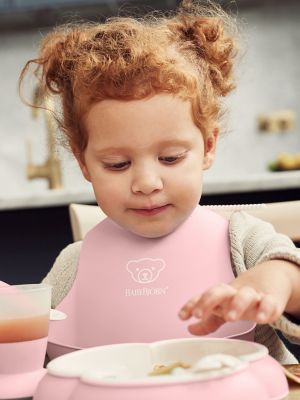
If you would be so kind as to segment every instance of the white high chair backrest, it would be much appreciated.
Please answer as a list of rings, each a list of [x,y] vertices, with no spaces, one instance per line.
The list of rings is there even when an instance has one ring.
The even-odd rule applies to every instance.
[[[230,214],[236,210],[244,210],[248,213],[263,220],[272,224],[277,232],[282,233],[288,236],[294,241],[300,241],[300,200],[291,201],[261,204],[235,205],[231,206],[208,206],[217,212],[229,218]],[[82,240],[87,232],[99,222],[103,220],[106,216],[99,206],[93,205],[72,204],[69,206],[69,210],[72,232],[74,241]]]
[[[93,205],[74,204],[70,204],[69,209],[70,220],[71,224],[71,228],[74,241],[78,241],[83,239],[86,233],[91,229],[98,223],[107,217],[106,216],[99,206]]]

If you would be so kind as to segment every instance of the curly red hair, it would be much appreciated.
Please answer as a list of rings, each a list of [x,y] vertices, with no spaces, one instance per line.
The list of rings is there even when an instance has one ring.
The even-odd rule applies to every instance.
[[[109,18],[103,23],[84,23],[72,25],[65,25],[48,34],[42,41],[38,58],[28,61],[19,77],[21,83],[31,64],[37,65],[35,73],[39,78],[41,89],[44,95],[60,95],[62,107],[62,116],[59,120],[60,127],[66,136],[69,145],[73,151],[79,155],[85,150],[88,138],[84,128],[83,117],[91,105],[104,99],[132,100],[141,99],[163,92],[171,93],[191,102],[194,121],[204,136],[209,135],[213,126],[220,116],[221,106],[220,97],[227,95],[233,89],[232,74],[233,59],[236,53],[235,34],[226,32],[231,27],[235,27],[229,16],[216,5],[202,6],[197,2],[184,0],[176,13],[162,16],[149,15],[141,19],[122,17]]]

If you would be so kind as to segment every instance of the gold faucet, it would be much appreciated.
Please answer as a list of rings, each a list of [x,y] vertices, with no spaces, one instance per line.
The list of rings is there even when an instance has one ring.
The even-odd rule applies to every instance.
[[[55,129],[54,118],[52,114],[53,103],[49,97],[41,98],[41,92],[38,86],[34,92],[33,104],[36,106],[41,104],[44,115],[47,133],[48,156],[44,164],[34,164],[32,161],[31,143],[29,141],[27,151],[28,149],[27,179],[46,178],[48,181],[48,185],[49,189],[55,189],[62,188],[62,179],[60,162],[55,153]],[[32,107],[32,117],[37,118],[39,108]]]

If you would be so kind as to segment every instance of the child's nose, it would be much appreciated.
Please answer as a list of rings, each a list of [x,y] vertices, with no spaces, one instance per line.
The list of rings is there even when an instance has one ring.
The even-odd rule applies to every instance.
[[[132,191],[135,193],[142,193],[148,195],[154,192],[154,191],[161,190],[163,187],[163,182],[161,176],[154,170],[148,170],[146,171],[141,171],[134,176],[132,184]]]

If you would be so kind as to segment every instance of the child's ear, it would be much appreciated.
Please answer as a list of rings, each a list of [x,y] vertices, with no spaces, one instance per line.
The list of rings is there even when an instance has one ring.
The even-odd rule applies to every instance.
[[[80,168],[81,168],[82,173],[87,181],[91,182],[91,178],[89,172],[85,163],[78,160]]]
[[[73,153],[75,157],[76,158],[81,170],[83,175],[87,181],[91,182],[91,178],[87,167],[84,158],[84,154],[83,154],[75,149],[72,149]]]
[[[216,145],[219,133],[219,128],[217,127],[216,126],[213,130],[212,134],[208,136],[205,140],[205,152],[203,160],[203,169],[205,170],[210,168],[213,163],[215,157]]]

